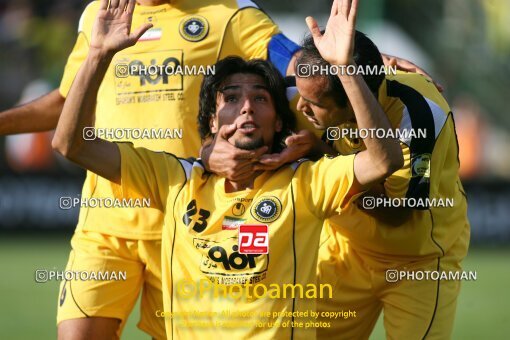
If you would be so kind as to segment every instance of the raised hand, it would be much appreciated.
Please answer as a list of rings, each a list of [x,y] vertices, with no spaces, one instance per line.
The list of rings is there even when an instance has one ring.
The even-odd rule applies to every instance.
[[[135,4],[135,0],[109,0],[101,0],[100,4],[100,8],[93,26],[90,47],[97,49],[101,52],[107,54],[114,54],[119,51],[135,44],[140,37],[153,25],[151,24],[144,24],[131,33],[131,25]]]
[[[332,6],[330,16],[328,20],[324,34],[321,33],[316,21],[313,17],[307,17],[306,22],[314,40],[314,42],[322,57],[332,65],[347,65],[354,64],[353,55],[356,16],[358,5],[358,0],[335,0]]]

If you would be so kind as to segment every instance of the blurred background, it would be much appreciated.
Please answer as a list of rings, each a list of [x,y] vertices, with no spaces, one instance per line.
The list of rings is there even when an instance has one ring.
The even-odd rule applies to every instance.
[[[461,175],[469,198],[469,216],[472,228],[471,250],[464,264],[465,269],[478,271],[477,282],[464,282],[459,302],[454,334],[454,339],[505,339],[510,331],[510,313],[506,308],[510,302],[510,295],[506,288],[510,279],[510,116],[507,102],[510,91],[510,0],[363,0],[359,11],[358,28],[374,40],[382,52],[405,58],[424,68],[436,81],[444,86],[444,95],[450,104],[455,118],[460,147]],[[0,137],[0,262],[3,273],[0,282],[0,339],[56,338],[55,318],[58,287],[58,282],[34,283],[35,269],[64,270],[70,249],[69,242],[77,220],[78,209],[61,210],[58,203],[61,196],[79,196],[84,172],[58,157],[51,149],[52,132]],[[79,17],[88,2],[81,0],[0,0],[0,111],[32,100],[58,87],[67,58],[75,41]],[[304,17],[311,14],[324,27],[332,2],[327,0],[295,0],[290,4],[284,1],[262,0],[258,2],[280,26],[284,33],[298,43],[306,33]],[[134,310],[123,339],[149,338],[135,328],[139,310]],[[380,322],[371,338],[377,339],[385,338]]]

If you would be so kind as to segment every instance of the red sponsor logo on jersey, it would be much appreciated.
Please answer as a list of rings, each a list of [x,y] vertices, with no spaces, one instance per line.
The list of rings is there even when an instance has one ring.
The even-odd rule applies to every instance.
[[[269,244],[268,225],[246,225],[240,225],[238,231],[239,231],[238,238],[239,253],[244,254],[268,254]]]

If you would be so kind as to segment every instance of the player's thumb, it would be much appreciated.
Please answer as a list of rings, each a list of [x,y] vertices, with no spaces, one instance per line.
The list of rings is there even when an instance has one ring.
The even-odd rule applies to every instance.
[[[305,18],[305,20],[311,34],[313,38],[315,43],[317,44],[322,36],[316,20],[313,17],[309,16]]]
[[[285,141],[286,146],[289,147],[294,145],[299,144],[302,138],[302,136],[294,134],[286,138]]]
[[[153,27],[153,24],[149,23],[144,23],[146,24],[141,25],[138,29],[131,33],[130,37],[132,41],[133,44],[135,44],[146,31]]]
[[[228,125],[226,124],[221,127],[218,133],[219,137],[223,139],[228,140],[234,134],[237,129],[237,125],[235,124],[236,123]]]
[[[296,142],[296,136],[294,135],[290,136],[286,138],[285,139],[285,145],[287,145],[287,147],[294,145]]]
[[[297,133],[295,133],[285,139],[285,144],[289,147],[295,145],[302,144],[306,144],[310,139],[310,135],[309,131],[305,130],[302,130]]]

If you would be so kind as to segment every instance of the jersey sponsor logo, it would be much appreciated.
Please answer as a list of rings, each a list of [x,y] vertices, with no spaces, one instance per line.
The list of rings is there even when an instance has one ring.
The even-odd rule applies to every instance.
[[[421,154],[414,157],[413,157],[411,161],[412,177],[420,177],[429,178],[430,176],[430,170],[431,154],[427,153],[423,154]]]
[[[139,85],[143,87],[147,85],[156,85],[160,84],[165,85],[170,83],[171,77],[175,75],[164,72],[138,72],[135,74],[130,74],[129,70],[135,69],[146,70],[150,66],[161,66],[162,70],[168,67],[175,69],[181,67],[181,62],[177,57],[170,56],[162,59],[160,64],[157,59],[151,59],[148,63],[138,59],[132,59],[129,63],[123,64],[119,63],[115,70],[116,71],[115,75],[119,78],[126,78],[131,75],[139,80]]]
[[[201,238],[193,238],[194,247],[202,253],[202,257],[200,261],[200,269],[208,278],[211,282],[221,284],[244,284],[248,283],[253,284],[265,279],[269,260],[269,254],[243,254],[239,252],[238,237],[237,236],[228,238],[220,242]]]
[[[247,268],[252,269],[256,267],[255,259],[261,254],[241,254],[238,250],[238,246],[234,245],[232,248],[232,252],[228,253],[226,249],[221,246],[214,246],[210,248],[208,252],[208,256],[213,262],[217,264],[221,264],[224,269],[228,271],[233,270],[242,270]]]
[[[232,214],[235,216],[241,216],[245,213],[246,207],[245,209],[245,205],[239,202],[235,204],[234,205],[232,208]]]
[[[240,225],[238,231],[239,249],[239,253],[244,254],[267,254],[269,249],[269,244],[268,225]]]
[[[157,65],[163,68],[167,67],[176,68],[183,67],[183,54],[182,50],[169,50],[149,53],[124,54],[116,55],[112,65],[114,69],[114,83],[117,105],[128,104],[152,102],[179,101],[183,101],[183,92],[184,76],[181,74],[168,74],[165,72],[153,74],[141,72],[135,74],[131,74],[130,70],[134,68],[139,69],[145,69],[153,65]]]
[[[238,229],[239,226],[246,222],[246,220],[244,219],[234,217],[226,216],[225,216],[223,220],[222,226],[222,230],[234,230]]]
[[[197,42],[203,40],[207,36],[209,29],[209,25],[207,20],[201,16],[195,15],[191,17],[185,18],[181,21],[179,30],[181,35],[185,40],[193,42]]]
[[[282,209],[282,205],[278,198],[271,196],[265,196],[267,197],[262,197],[255,201],[251,209],[251,215],[258,221],[264,223],[270,223],[276,221],[279,217],[281,213]]]

